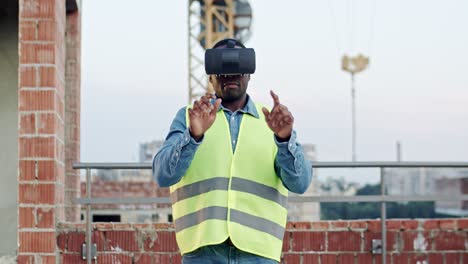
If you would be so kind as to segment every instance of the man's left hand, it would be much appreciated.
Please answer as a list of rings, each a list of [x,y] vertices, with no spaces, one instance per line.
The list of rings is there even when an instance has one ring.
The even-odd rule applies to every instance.
[[[274,101],[274,105],[270,113],[267,108],[263,107],[262,110],[265,116],[266,121],[268,125],[273,132],[280,141],[288,141],[291,136],[292,130],[293,128],[294,118],[291,113],[286,106],[279,103],[279,98],[273,91],[269,91]]]

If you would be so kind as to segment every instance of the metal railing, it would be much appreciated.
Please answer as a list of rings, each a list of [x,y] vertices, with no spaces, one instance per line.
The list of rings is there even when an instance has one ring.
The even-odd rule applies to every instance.
[[[382,238],[381,242],[382,256],[382,263],[386,264],[386,202],[392,202],[415,201],[468,201],[468,195],[444,195],[440,194],[430,195],[387,195],[385,192],[385,168],[468,168],[468,162],[313,162],[312,164],[314,169],[323,168],[380,168],[380,195],[334,196],[305,196],[293,195],[288,198],[289,202],[297,203],[312,202],[319,202],[323,203],[334,202],[377,202],[381,203],[381,218]],[[104,204],[141,204],[164,203],[170,203],[170,198],[162,197],[122,198],[118,197],[102,198],[95,198],[91,197],[91,169],[111,169],[115,170],[120,169],[128,170],[143,169],[151,169],[151,163],[76,163],[72,165],[74,169],[86,169],[86,198],[76,198],[75,203],[86,206],[86,258],[88,264],[92,264],[92,248],[91,205]]]

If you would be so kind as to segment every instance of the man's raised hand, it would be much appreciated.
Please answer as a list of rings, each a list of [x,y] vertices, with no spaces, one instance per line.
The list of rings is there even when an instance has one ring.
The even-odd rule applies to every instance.
[[[291,113],[286,106],[280,104],[278,96],[272,91],[269,91],[274,101],[274,105],[270,113],[267,108],[263,107],[262,110],[265,116],[266,121],[271,130],[272,130],[278,139],[282,141],[286,141],[290,138],[293,128],[294,118]]]
[[[189,130],[192,137],[197,141],[199,141],[206,131],[211,127],[215,120],[217,111],[221,103],[221,99],[216,99],[214,103],[215,104],[211,104],[211,99],[215,99],[215,95],[207,93],[198,100],[194,101],[192,108],[188,110],[189,114],[189,122],[190,120]]]

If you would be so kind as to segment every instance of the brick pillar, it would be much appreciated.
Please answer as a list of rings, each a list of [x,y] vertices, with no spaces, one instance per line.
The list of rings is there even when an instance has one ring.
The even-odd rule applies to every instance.
[[[64,152],[64,139],[65,63],[65,0],[20,0],[19,29],[19,110],[19,173],[18,208],[19,212],[18,221],[18,263],[56,263],[57,256],[56,237],[56,224],[65,219],[64,204],[65,163]]]
[[[73,203],[73,199],[80,196],[80,179],[78,171],[72,169],[72,163],[80,161],[80,89],[81,67],[81,15],[78,9],[74,12],[67,14],[66,29],[66,48],[65,101],[65,165],[66,169],[65,184],[65,209],[66,221],[71,222],[76,222],[80,220],[80,207]]]

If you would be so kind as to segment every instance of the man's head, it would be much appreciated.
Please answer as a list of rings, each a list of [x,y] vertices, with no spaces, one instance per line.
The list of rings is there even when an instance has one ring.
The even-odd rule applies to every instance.
[[[240,75],[210,75],[209,80],[212,85],[217,96],[221,98],[225,102],[231,102],[239,100],[246,96],[246,92],[249,80],[250,80],[250,74],[246,74]],[[213,47],[213,49],[236,48],[246,48],[241,42],[235,39],[224,39],[217,42]]]

